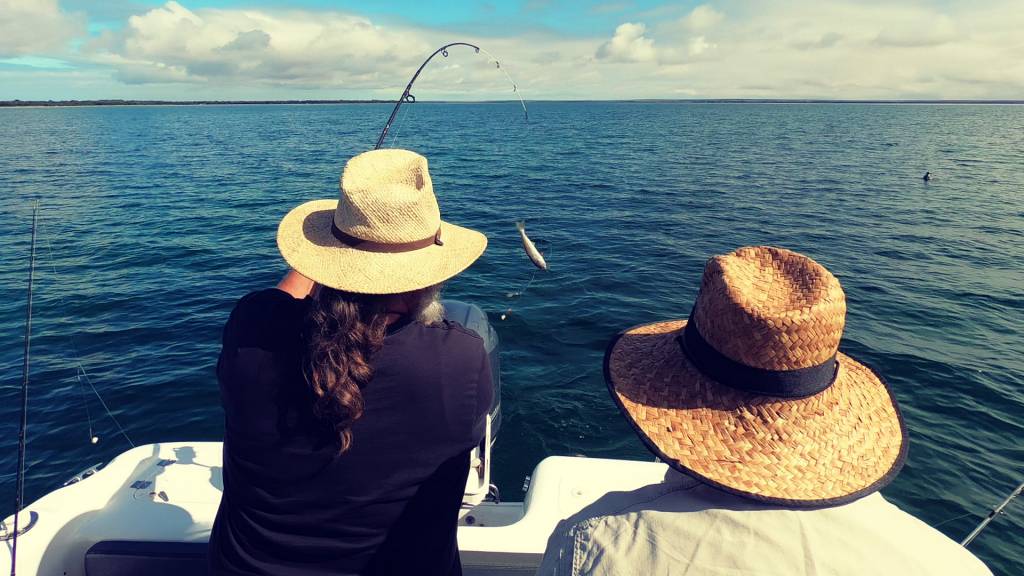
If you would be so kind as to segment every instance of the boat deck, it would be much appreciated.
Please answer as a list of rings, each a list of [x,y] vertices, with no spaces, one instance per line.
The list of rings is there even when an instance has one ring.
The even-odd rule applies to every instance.
[[[139,570],[148,558],[176,574],[205,570],[205,548],[222,493],[222,447],[220,442],[173,442],[139,446],[120,455],[106,467],[77,482],[54,491],[27,507],[22,518],[34,511],[39,519],[18,541],[18,572],[22,574],[64,574],[68,576],[113,576]],[[534,471],[523,502],[484,502],[464,509],[460,516],[459,543],[466,575],[503,574],[533,574],[556,523],[610,492],[630,490],[663,480],[667,470],[665,464],[575,457],[548,457]],[[0,574],[9,572],[10,552],[8,545],[0,549]]]

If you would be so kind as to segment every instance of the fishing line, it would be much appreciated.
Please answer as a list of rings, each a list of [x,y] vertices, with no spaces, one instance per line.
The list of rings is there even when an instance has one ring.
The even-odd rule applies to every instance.
[[[374,147],[375,150],[381,148],[401,106],[406,103],[415,103],[416,99],[411,93],[412,86],[428,63],[439,54],[446,58],[450,55],[448,49],[457,46],[464,46],[472,48],[478,53],[483,52],[495,65],[512,85],[513,91],[518,97],[524,112],[524,118],[528,122],[528,111],[524,100],[519,92],[516,84],[501,66],[500,62],[490,53],[473,44],[462,42],[454,42],[445,45],[435,51],[421,64],[412,77],[402,94],[398,99]]]
[[[98,438],[94,432],[93,422],[84,383],[83,384],[80,370],[76,368],[76,378],[83,406],[87,415],[88,429],[88,435],[90,442],[94,444],[98,443]],[[50,265],[56,284],[58,275],[53,256],[52,244],[48,236],[44,237],[47,247],[47,260]],[[66,306],[66,302],[58,291],[57,296],[62,305]],[[75,343],[71,341],[72,349],[77,352]],[[80,360],[76,355],[76,363],[81,366]]]
[[[478,48],[477,50],[484,53],[488,57],[489,61],[493,61],[497,69],[499,69],[511,85],[512,85],[513,91],[518,97],[524,112],[524,116],[527,122],[529,121],[528,112],[525,102],[521,94],[518,90],[518,86],[508,73],[505,68],[502,67],[499,60],[494,55],[482,48]]]
[[[397,122],[395,133],[391,138],[390,147],[394,148],[396,144],[398,137],[405,122],[409,111],[410,107],[406,107],[402,112]]]
[[[80,387],[80,391],[86,411],[88,422],[90,443],[97,444],[100,438],[94,434],[93,422],[90,411],[83,382],[83,378],[104,409],[107,415],[114,423],[120,433],[132,448],[136,446],[107,405],[102,396],[92,382],[84,366],[74,334],[66,334],[70,346],[76,368],[76,378]],[[51,239],[40,225],[40,233],[45,241],[47,248],[47,259],[52,271],[55,284],[60,285],[60,275],[57,271],[53,254]],[[60,291],[56,289],[55,293],[61,305],[67,309],[67,302]]]
[[[960,544],[965,548],[972,543],[987,527],[996,517],[1005,514],[1005,509],[1011,502],[1024,493],[1024,482],[1021,482],[1003,501],[988,512],[983,519]]]
[[[933,528],[937,528],[941,526],[960,519],[971,516],[977,516],[977,512],[967,512],[969,513],[962,514],[958,516],[945,520],[936,524],[932,525]]]
[[[93,427],[93,423],[84,384],[81,377],[80,372],[76,370],[76,378],[78,382],[81,398],[86,412],[88,423],[88,434],[90,441],[94,444],[98,442],[98,437],[94,435]]]
[[[532,284],[539,270],[535,269],[526,283],[519,291],[510,292],[508,295],[509,298],[519,298],[527,291]],[[506,320],[508,316],[512,314],[512,306],[509,306],[500,317],[501,320]]]
[[[416,102],[416,98],[411,92],[413,85],[428,63],[439,54],[446,59],[449,55],[448,49],[457,46],[465,46],[474,49],[477,54],[483,53],[489,62],[493,62],[495,66],[512,86],[512,90],[518,98],[524,113],[525,122],[529,122],[528,109],[516,83],[493,54],[473,44],[464,42],[453,42],[439,48],[426,58],[413,75],[401,95],[396,101],[395,105],[375,145],[374,150],[380,149],[384,143],[402,105],[406,103],[412,104]],[[408,108],[399,121],[399,125],[391,140],[391,147],[395,145],[402,125],[406,118]],[[525,293],[532,284],[536,276],[536,270],[522,289],[515,296],[520,296]],[[513,310],[510,306],[501,316],[504,321]]]
[[[977,537],[996,517],[1006,514],[1005,509],[1013,500],[1024,493],[1024,483],[1022,483],[1012,492],[998,505],[991,509],[969,535],[961,542],[961,546],[966,547],[977,538]],[[934,529],[954,521],[969,517],[976,517],[979,515],[975,512],[968,512],[932,525]]]
[[[78,368],[87,383],[94,393],[106,412],[106,413],[114,423],[120,433],[131,446],[132,448],[136,447],[135,443],[131,440],[104,400],[95,387],[85,371],[84,367],[80,364],[78,364]]]

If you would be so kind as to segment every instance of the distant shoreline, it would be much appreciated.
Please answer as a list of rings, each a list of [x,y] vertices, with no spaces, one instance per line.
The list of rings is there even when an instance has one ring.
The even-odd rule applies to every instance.
[[[103,99],[99,100],[12,100],[0,101],[0,108],[21,107],[72,107],[95,106],[183,106],[262,105],[326,105],[349,104],[394,104],[396,100],[195,100],[177,101],[169,100],[137,100]],[[678,103],[701,104],[914,104],[1020,105],[1024,104],[1024,100],[909,100],[889,99],[885,100],[823,99],[625,99],[623,100],[533,100],[532,102],[603,103],[625,102],[629,103],[665,104]],[[515,102],[511,100],[456,101],[421,101],[430,104],[448,103],[461,104]]]
[[[242,100],[238,101],[224,100],[190,100],[182,101],[102,99],[100,100],[12,100],[0,101],[0,107],[68,107],[91,106],[190,106],[213,105],[257,105],[282,104],[393,104],[396,100]]]

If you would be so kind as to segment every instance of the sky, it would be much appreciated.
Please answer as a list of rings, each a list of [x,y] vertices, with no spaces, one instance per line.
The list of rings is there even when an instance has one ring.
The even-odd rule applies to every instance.
[[[768,98],[863,99],[1024,99],[1024,0],[716,0],[706,1],[612,0],[593,2],[570,0],[403,0],[384,2],[337,0],[0,0],[0,100],[133,99],[187,100],[396,98],[423,59],[446,42],[463,41],[478,44],[486,53],[458,47],[435,59],[417,82],[414,93],[421,100],[514,99],[511,78],[525,99]]]

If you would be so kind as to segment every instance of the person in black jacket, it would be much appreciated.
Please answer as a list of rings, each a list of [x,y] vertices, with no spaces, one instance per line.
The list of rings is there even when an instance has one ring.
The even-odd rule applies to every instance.
[[[296,207],[281,221],[277,246],[292,269],[276,288],[254,292],[239,300],[226,325],[217,370],[225,416],[224,492],[211,535],[210,566],[212,574],[336,575],[347,574],[461,574],[456,538],[458,513],[470,464],[469,452],[482,441],[493,393],[488,358],[479,335],[445,319],[438,299],[441,284],[471,265],[487,247],[484,234],[441,221],[425,158],[410,151],[390,149],[364,153],[349,160],[341,177],[341,201],[317,200]]]

